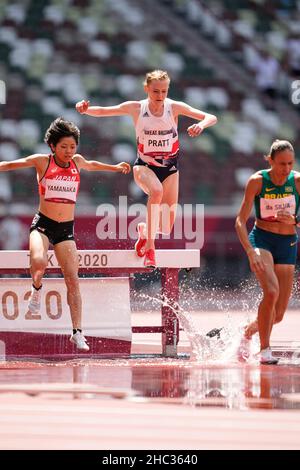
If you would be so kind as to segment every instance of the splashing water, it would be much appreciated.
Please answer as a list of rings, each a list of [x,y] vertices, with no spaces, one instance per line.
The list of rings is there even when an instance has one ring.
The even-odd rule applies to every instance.
[[[244,331],[245,321],[238,325],[233,324],[231,316],[227,315],[226,325],[221,329],[220,334],[210,338],[206,333],[201,333],[194,323],[191,313],[175,303],[166,298],[161,298],[153,297],[147,294],[141,294],[144,299],[160,307],[165,306],[172,310],[178,319],[181,326],[184,330],[191,345],[193,359],[199,363],[207,363],[214,362],[223,363],[231,361],[237,361],[237,357],[244,362],[253,362],[253,350],[258,351],[258,335],[254,335],[252,341],[248,343],[245,351],[244,338]],[[250,310],[244,309],[248,312]]]
[[[240,282],[238,286],[234,288],[223,284],[220,286],[211,279],[207,278],[205,282],[195,283],[191,286],[189,280],[183,280],[180,285],[181,289],[181,301],[182,305],[189,309],[195,307],[202,310],[212,310],[226,312],[230,312],[233,310],[241,310],[247,312],[254,310],[257,310],[261,297],[261,291],[255,279],[251,278]]]

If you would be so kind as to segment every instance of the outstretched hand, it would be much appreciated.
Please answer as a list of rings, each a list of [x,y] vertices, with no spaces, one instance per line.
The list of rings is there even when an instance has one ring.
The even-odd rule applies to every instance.
[[[196,137],[200,135],[203,131],[204,129],[200,123],[196,123],[188,127],[187,132],[190,137]]]
[[[122,162],[118,164],[117,163],[116,167],[120,173],[126,174],[130,173],[131,169],[131,167],[129,163],[125,162]]]
[[[84,114],[87,110],[89,108],[90,102],[85,100],[84,100],[77,102],[75,106],[76,110],[81,114]]]

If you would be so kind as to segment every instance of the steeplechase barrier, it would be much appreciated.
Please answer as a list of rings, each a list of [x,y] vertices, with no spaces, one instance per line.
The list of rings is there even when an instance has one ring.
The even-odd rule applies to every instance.
[[[102,357],[130,356],[132,340],[132,333],[161,333],[162,355],[168,357],[177,357],[177,347],[179,340],[179,323],[175,313],[179,300],[179,271],[183,268],[200,268],[200,250],[156,250],[157,268],[161,273],[161,295],[166,301],[161,304],[161,326],[131,326],[130,289],[130,279],[136,273],[151,272],[143,267],[143,258],[138,258],[133,250],[78,250],[80,283],[83,305],[83,323],[84,333],[91,350],[87,352],[78,351],[69,340],[71,328],[71,320],[67,302],[66,287],[63,278],[53,278],[54,274],[61,273],[54,251],[49,251],[47,273],[51,277],[44,277],[43,284],[41,310],[36,315],[29,312],[27,306],[31,285],[29,269],[29,251],[0,251],[0,275],[10,275],[0,278],[0,292],[2,308],[0,318],[0,357],[5,358],[17,357],[70,358],[79,356]],[[10,277],[17,274],[24,277]]]

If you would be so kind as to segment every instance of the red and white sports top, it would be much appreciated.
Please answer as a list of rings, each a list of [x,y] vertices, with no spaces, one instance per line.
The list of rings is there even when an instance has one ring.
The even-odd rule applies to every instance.
[[[164,111],[162,116],[158,117],[151,114],[149,107],[148,99],[140,101],[141,106],[139,116],[136,125],[136,133],[138,157],[150,165],[161,166],[168,166],[168,159],[174,159],[178,157],[179,151],[179,146],[177,125],[172,112],[172,106],[173,100],[166,98],[164,102]],[[161,163],[157,161],[159,159]]]
[[[80,174],[75,162],[71,160],[68,167],[61,167],[56,163],[54,155],[50,154],[48,166],[44,175],[39,182],[39,194],[45,197],[45,201],[60,203],[75,204],[76,202],[78,192],[80,183]]]

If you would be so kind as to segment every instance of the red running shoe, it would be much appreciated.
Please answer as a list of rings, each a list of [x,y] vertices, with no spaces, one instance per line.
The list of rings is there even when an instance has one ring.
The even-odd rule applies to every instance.
[[[155,254],[155,250],[154,249],[150,249],[145,252],[144,265],[146,267],[152,268],[156,268]]]
[[[145,254],[145,252],[146,238],[142,238],[143,229],[144,224],[143,223],[139,223],[137,227],[138,233],[138,239],[135,244],[135,249],[136,253],[139,257],[143,257]]]

